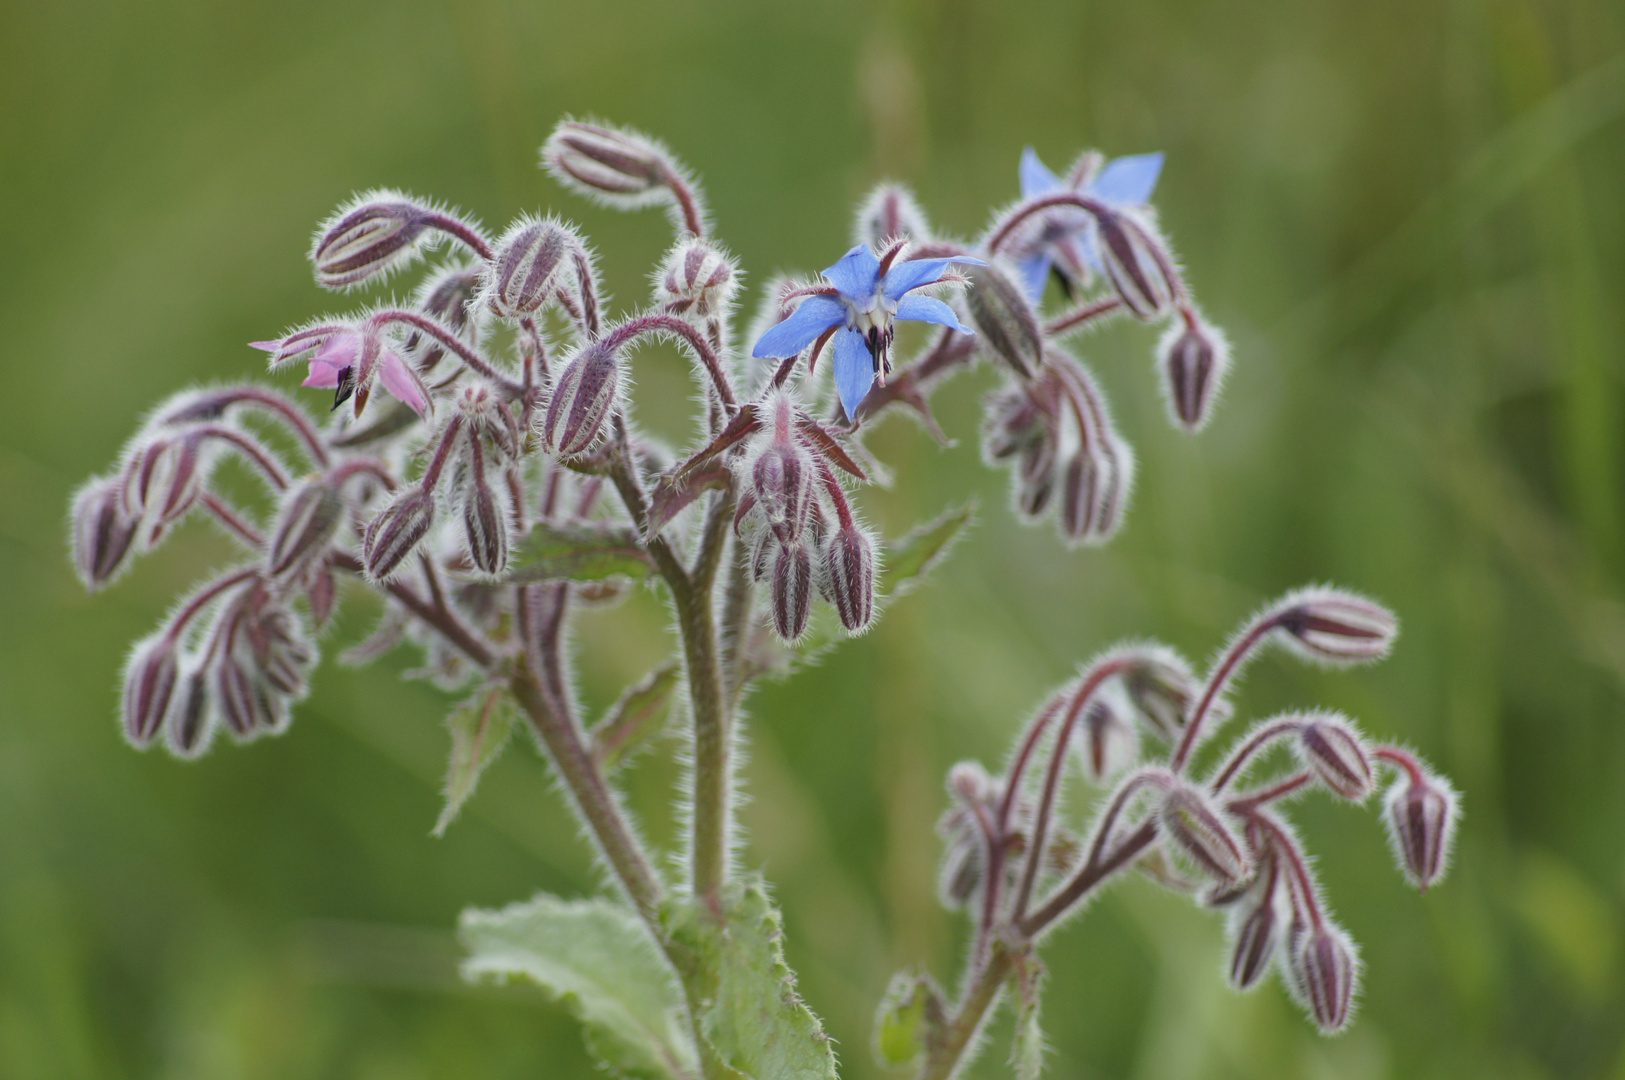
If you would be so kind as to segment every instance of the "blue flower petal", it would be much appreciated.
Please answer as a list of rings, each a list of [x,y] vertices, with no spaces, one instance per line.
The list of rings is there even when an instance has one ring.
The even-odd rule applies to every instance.
[[[1163,152],[1120,157],[1110,161],[1085,188],[1087,192],[1107,202],[1135,205],[1141,205],[1149,202],[1160,175],[1164,160]]]
[[[977,266],[987,265],[982,260],[966,256],[910,260],[895,263],[885,276],[883,291],[888,300],[896,302],[913,289],[938,281],[947,272],[950,265],[955,263]]]
[[[1044,254],[1037,254],[1019,260],[1017,265],[1027,297],[1035,306],[1041,301],[1046,287],[1051,263],[1050,258]]]
[[[1094,273],[1104,273],[1104,266],[1099,255],[1097,235],[1094,224],[1091,220],[1089,227],[1079,235],[1080,251],[1083,261]]]
[[[851,249],[845,256],[823,272],[823,276],[844,295],[855,300],[866,300],[873,295],[879,268],[879,260],[866,244],[859,244]]]
[[[835,334],[833,363],[834,377],[840,402],[849,422],[853,420],[858,408],[871,389],[874,379],[873,359],[864,336],[854,329],[849,328]]]
[[[968,334],[974,332],[962,325],[951,307],[942,301],[928,296],[907,296],[899,302],[895,316],[899,320],[919,321],[943,325]]]
[[[786,358],[796,355],[826,330],[844,321],[846,307],[834,297],[815,295],[804,300],[790,316],[766,331],[753,347],[752,355],[757,358]]]
[[[1021,198],[1026,199],[1061,188],[1062,184],[1058,177],[1041,162],[1031,146],[1024,149],[1020,165]]]

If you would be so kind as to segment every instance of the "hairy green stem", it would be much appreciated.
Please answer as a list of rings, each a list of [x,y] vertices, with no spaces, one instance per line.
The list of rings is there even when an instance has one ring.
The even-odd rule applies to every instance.
[[[995,942],[984,965],[979,969],[967,988],[963,999],[940,1036],[930,1046],[918,1080],[947,1080],[958,1070],[984,1021],[999,998],[1005,982],[1014,967],[1015,956],[1002,942]]]
[[[682,591],[673,590],[687,667],[694,730],[691,877],[694,895],[715,902],[725,881],[730,823],[731,718],[724,686],[713,595],[717,571],[726,545],[733,504],[732,494],[722,493],[712,504],[701,538],[693,571]]]

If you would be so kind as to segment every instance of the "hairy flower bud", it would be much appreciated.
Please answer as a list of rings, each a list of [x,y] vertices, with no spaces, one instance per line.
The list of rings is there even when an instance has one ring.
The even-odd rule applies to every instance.
[[[447,268],[427,278],[415,295],[415,305],[421,312],[438,320],[455,333],[463,336],[474,319],[474,308],[484,280],[483,271],[458,265]],[[406,338],[404,348],[420,373],[430,372],[445,356],[445,349],[439,342],[425,334],[413,330]]]
[[[1189,712],[1201,687],[1185,660],[1170,650],[1155,647],[1144,652],[1122,677],[1122,683],[1128,698],[1150,730],[1165,742],[1175,745],[1182,733]]]
[[[413,487],[400,494],[373,519],[366,529],[363,547],[363,559],[368,575],[377,580],[387,579],[411,553],[428,532],[434,521],[435,509],[433,496],[419,487]]]
[[[1271,870],[1261,888],[1252,891],[1253,904],[1239,908],[1242,914],[1234,929],[1231,956],[1228,974],[1232,988],[1246,990],[1256,985],[1268,969],[1270,961],[1283,934],[1283,923],[1277,897],[1275,872]]]
[[[229,650],[215,662],[215,692],[222,721],[233,737],[239,741],[251,740],[262,730],[271,730],[279,726],[276,707],[264,684],[257,680]]]
[[[567,120],[559,124],[541,150],[543,167],[563,185],[608,205],[631,210],[668,197],[666,185],[673,168],[668,153],[656,141],[630,130]]]
[[[181,679],[178,694],[167,717],[168,748],[176,755],[185,758],[195,757],[205,750],[212,732],[212,704],[205,670],[195,668]]]
[[[431,211],[401,194],[390,191],[374,191],[363,194],[339,210],[317,233],[310,255],[317,281],[325,287],[333,289],[347,288],[404,266],[415,257],[421,239],[430,222]]]
[[[95,591],[113,579],[122,568],[133,544],[139,522],[125,510],[121,483],[117,479],[98,478],[81,488],[74,499],[72,521],[75,565],[81,580],[89,591]]]
[[[1061,475],[1059,516],[1062,533],[1069,539],[1080,541],[1097,538],[1097,520],[1099,516],[1101,491],[1106,481],[1105,469],[1088,448],[1081,448],[1068,461]]]
[[[1219,814],[1202,794],[1189,787],[1181,785],[1171,789],[1164,798],[1159,817],[1171,839],[1206,873],[1222,882],[1237,882],[1249,877],[1250,869],[1244,849]]]
[[[1316,716],[1309,719],[1297,730],[1296,748],[1302,761],[1325,786],[1339,796],[1354,802],[1364,802],[1373,791],[1375,779],[1371,761],[1357,732],[1342,717]]]
[[[1031,444],[1024,448],[1018,461],[1016,500],[1019,511],[1028,518],[1039,518],[1048,506],[1056,488],[1056,446],[1048,438]]]
[[[578,242],[566,228],[553,221],[522,218],[500,239],[494,255],[484,295],[488,307],[500,317],[515,319],[535,314],[548,302],[560,282],[562,269],[567,268],[569,255]]]
[[[508,557],[508,516],[500,498],[487,481],[482,470],[476,470],[472,476],[463,506],[466,540],[469,553],[475,568],[485,574],[497,575],[505,569]]]
[[[866,534],[853,525],[844,525],[833,533],[823,551],[823,565],[828,595],[846,629],[855,633],[865,629],[870,623],[873,615],[875,582],[875,558],[872,544]]]
[[[1324,920],[1318,925],[1305,928],[1295,936],[1289,961],[1290,979],[1296,994],[1322,1032],[1328,1034],[1342,1030],[1350,1018],[1359,972],[1359,958],[1353,943],[1341,929]]]
[[[325,553],[343,518],[344,502],[335,486],[323,476],[304,483],[284,500],[267,554],[267,567],[270,574],[277,577],[302,570]]]
[[[139,542],[146,547],[155,546],[169,526],[186,514],[195,503],[202,486],[202,467],[199,436],[184,434],[174,438],[159,439],[149,443],[131,463],[132,481],[126,488],[127,509],[141,514]]]
[[[805,546],[799,543],[781,543],[773,557],[772,572],[772,609],[775,628],[780,638],[787,642],[795,642],[805,632],[810,615],[812,584],[812,565],[810,556]]]
[[[1225,336],[1198,316],[1191,315],[1170,325],[1158,345],[1157,353],[1164,394],[1174,421],[1188,431],[1197,433],[1205,424],[1230,364],[1230,348]]]
[[[927,218],[910,191],[901,185],[881,184],[860,205],[855,219],[854,242],[866,244],[876,251],[883,250],[894,240],[907,240],[917,244],[929,240],[932,234]]]
[[[1044,362],[1044,338],[1036,313],[1020,285],[998,263],[967,269],[970,287],[965,294],[965,303],[979,336],[979,342],[986,353],[1024,379],[1033,377]]]
[[[159,733],[173,698],[179,671],[178,649],[165,630],[135,645],[125,668],[123,684],[122,709],[125,736],[137,748],[146,748]]]
[[[707,240],[690,237],[679,243],[668,255],[655,280],[655,303],[670,314],[701,320],[716,319],[731,309],[738,287],[738,274],[729,256]]]
[[[1109,278],[1126,307],[1137,317],[1145,321],[1153,321],[1162,315],[1172,302],[1176,290],[1166,269],[1172,262],[1162,242],[1147,223],[1139,220],[1129,211],[1113,209],[1096,217],[1100,256]]]
[[[757,504],[775,535],[785,543],[799,539],[806,524],[811,503],[812,475],[815,466],[809,454],[792,440],[773,442],[757,459],[752,468],[752,483]]]
[[[575,457],[590,449],[599,439],[618,397],[620,376],[619,365],[616,355],[597,341],[589,344],[558,373],[543,421],[542,436],[547,448],[561,457]]]
[[[1404,875],[1409,882],[1423,892],[1442,876],[1447,867],[1459,815],[1458,798],[1449,783],[1434,775],[1422,773],[1417,778],[1403,777],[1390,788],[1384,800],[1383,817],[1392,847]]]
[[[1085,775],[1096,784],[1106,783],[1132,765],[1139,759],[1139,733],[1122,709],[1121,692],[1114,693],[1110,688],[1102,688],[1089,703],[1080,719],[1077,736],[1073,744]]]
[[[1282,640],[1293,650],[1308,659],[1330,665],[1343,665],[1370,662],[1386,656],[1398,631],[1397,618],[1381,605],[1350,592],[1328,588],[1314,588],[1290,594],[1279,604],[1274,618]]]

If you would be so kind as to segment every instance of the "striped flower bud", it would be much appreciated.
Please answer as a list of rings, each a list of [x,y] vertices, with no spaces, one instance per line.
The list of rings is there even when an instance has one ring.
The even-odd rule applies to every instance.
[[[196,501],[202,486],[202,465],[200,451],[200,438],[194,435],[182,435],[176,438],[160,439],[148,444],[132,464],[132,482],[126,489],[128,508],[141,514],[139,541],[143,547],[155,546],[169,526],[188,513]]]
[[[1083,447],[1069,459],[1061,475],[1059,487],[1061,495],[1059,510],[1060,527],[1064,536],[1073,541],[1099,540],[1100,495],[1107,480],[1106,470],[1089,448]]]
[[[1447,867],[1459,815],[1458,798],[1449,784],[1438,776],[1422,773],[1415,778],[1404,777],[1390,788],[1384,800],[1383,817],[1392,847],[1404,875],[1411,884],[1423,892],[1442,876]]]
[[[475,467],[463,503],[463,513],[466,543],[471,560],[478,571],[491,575],[500,574],[506,567],[509,549],[508,528],[508,516],[500,498],[488,482],[482,469]]]
[[[1314,588],[1290,594],[1281,601],[1273,618],[1282,640],[1297,653],[1310,660],[1336,666],[1375,661],[1387,655],[1398,630],[1397,618],[1383,606],[1350,592],[1328,588]]]
[[[1044,362],[1044,338],[1036,314],[1023,289],[1000,265],[991,264],[966,270],[971,285],[965,294],[965,303],[978,334],[979,345],[985,353],[1024,379],[1033,377]]]
[[[1230,348],[1225,335],[1191,312],[1186,317],[1171,324],[1158,344],[1157,355],[1163,390],[1172,417],[1176,424],[1193,433],[1202,429],[1211,413],[1211,408],[1230,366]]]
[[[263,731],[270,731],[279,726],[276,706],[263,683],[252,675],[238,658],[227,650],[214,664],[214,688],[221,719],[229,733],[238,741],[248,741]]]
[[[435,509],[433,495],[416,486],[400,494],[373,519],[366,529],[363,546],[364,564],[369,575],[376,580],[387,579],[413,551],[434,523]]]
[[[1172,302],[1176,290],[1165,268],[1171,265],[1171,258],[1150,226],[1123,209],[1112,209],[1096,217],[1100,257],[1114,288],[1128,309],[1137,317],[1145,321],[1153,321],[1162,315]]]
[[[501,317],[513,319],[534,315],[548,302],[561,281],[561,270],[567,270],[571,253],[578,242],[568,229],[553,221],[520,218],[499,241],[492,262],[484,294],[485,301],[491,310]]]
[[[1232,988],[1245,991],[1256,985],[1268,969],[1284,929],[1278,902],[1275,871],[1271,868],[1262,887],[1249,892],[1250,906],[1244,905],[1237,910],[1241,916],[1235,927],[1228,975]]]
[[[1353,943],[1343,931],[1324,919],[1319,925],[1308,927],[1296,935],[1289,962],[1290,976],[1294,991],[1322,1033],[1331,1034],[1344,1029],[1350,1017],[1359,974],[1359,958]]]
[[[205,670],[195,669],[181,676],[177,695],[167,716],[168,747],[177,757],[194,758],[206,749],[212,733],[213,708]]]
[[[319,229],[310,255],[318,283],[330,289],[347,289],[407,265],[418,253],[419,243],[431,221],[432,211],[397,192],[381,190],[364,193],[339,210]]]
[[[318,477],[303,484],[284,500],[267,554],[267,569],[274,578],[299,572],[324,555],[342,520],[345,507],[339,492],[325,477]]]
[[[771,443],[757,459],[752,468],[752,485],[757,504],[775,535],[782,541],[788,543],[799,539],[807,522],[811,501],[813,462],[811,456],[791,439]]]
[[[635,209],[666,198],[665,184],[673,168],[668,153],[656,141],[633,131],[574,121],[561,122],[541,150],[543,167],[563,185],[615,208]]]
[[[543,421],[542,434],[546,448],[561,457],[576,457],[594,446],[602,435],[619,393],[620,372],[617,356],[598,341],[587,345],[558,373]]]
[[[1349,723],[1337,716],[1316,716],[1307,720],[1297,731],[1296,747],[1299,757],[1323,785],[1341,797],[1357,803],[1364,802],[1374,790],[1375,777],[1372,763],[1358,734]]]
[[[780,638],[789,643],[797,641],[806,630],[811,610],[812,576],[811,558],[805,546],[799,543],[784,543],[780,542],[773,557],[771,598],[774,626]]]
[[[1162,740],[1171,744],[1177,743],[1182,732],[1190,709],[1202,686],[1183,659],[1170,650],[1157,648],[1147,651],[1122,677],[1122,683],[1129,699],[1148,728]]]
[[[1122,708],[1120,694],[1104,689],[1090,701],[1081,718],[1074,746],[1085,775],[1097,785],[1107,782],[1134,764],[1139,759],[1139,733]]]
[[[415,303],[418,310],[438,320],[458,335],[464,335],[473,320],[473,310],[484,280],[483,270],[453,266],[427,278],[417,293]],[[445,356],[445,348],[434,339],[413,330],[406,338],[404,349],[414,361],[417,370],[424,373],[431,371]]]
[[[138,520],[126,511],[121,484],[117,479],[97,478],[80,489],[73,502],[72,524],[75,567],[81,580],[88,590],[95,591],[112,580],[124,566],[137,532]]]
[[[1054,442],[1047,438],[1024,447],[1018,462],[1016,477],[1016,500],[1019,511],[1028,518],[1039,518],[1048,506],[1057,486],[1056,449]]]
[[[1250,867],[1242,846],[1207,799],[1194,789],[1181,785],[1171,789],[1164,798],[1159,815],[1162,824],[1175,844],[1204,872],[1222,882],[1244,881],[1250,875]]]
[[[125,736],[133,746],[143,749],[150,745],[161,729],[174,695],[179,673],[178,647],[165,630],[136,644],[124,669],[122,704],[122,714]]]
[[[873,616],[875,580],[875,559],[872,543],[863,531],[850,524],[835,530],[823,550],[823,568],[828,597],[836,609],[843,625],[849,632],[857,633],[867,628]]]
[[[706,240],[690,237],[679,243],[668,255],[655,280],[655,303],[668,313],[704,321],[717,318],[731,310],[738,287],[738,274],[728,255]]]

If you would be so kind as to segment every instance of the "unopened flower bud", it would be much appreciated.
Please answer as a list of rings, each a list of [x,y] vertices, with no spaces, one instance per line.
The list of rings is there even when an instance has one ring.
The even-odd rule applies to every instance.
[[[1250,872],[1248,860],[1240,843],[1205,797],[1194,789],[1181,785],[1170,790],[1162,803],[1160,819],[1172,840],[1206,873],[1222,882],[1235,882],[1245,880]]]
[[[1145,651],[1122,677],[1122,683],[1129,700],[1152,732],[1169,744],[1177,743],[1182,732],[1190,709],[1201,686],[1184,659],[1170,650],[1158,648]]]
[[[322,628],[328,623],[336,606],[337,598],[337,585],[331,566],[324,564],[311,575],[306,590],[306,596],[312,617],[317,627]]]
[[[919,244],[930,239],[932,232],[926,216],[909,190],[899,185],[887,183],[877,187],[860,206],[855,219],[854,242],[867,244],[874,250],[884,250],[891,241],[906,240]]]
[[[668,155],[656,141],[633,131],[574,121],[561,122],[542,148],[542,162],[547,171],[567,187],[612,206],[634,209],[667,197],[666,180],[672,168]]]
[[[1097,217],[1100,257],[1114,288],[1129,310],[1141,320],[1153,321],[1164,313],[1172,302],[1174,287],[1165,268],[1172,263],[1161,241],[1148,224],[1139,220],[1128,211],[1114,209]]]
[[[115,479],[98,478],[81,489],[75,497],[72,516],[75,565],[81,580],[89,590],[94,591],[112,580],[124,565],[136,535],[138,523],[125,509],[121,483]]]
[[[277,577],[302,569],[325,553],[342,520],[344,503],[337,489],[323,476],[305,483],[285,499],[270,544],[267,559],[269,574]]]
[[[825,578],[829,597],[846,629],[854,634],[868,627],[873,615],[875,564],[873,547],[867,535],[853,525],[840,527],[831,537],[823,551]]]
[[[731,309],[738,286],[738,276],[730,257],[707,240],[690,237],[678,244],[668,255],[655,280],[655,302],[668,313],[701,320],[717,318]]]
[[[1359,958],[1354,945],[1343,931],[1328,921],[1322,921],[1321,925],[1308,927],[1296,936],[1289,963],[1292,986],[1322,1033],[1330,1034],[1341,1030],[1350,1018],[1359,971]]]
[[[341,209],[318,230],[311,255],[317,281],[325,287],[335,289],[347,288],[406,265],[417,254],[418,244],[430,222],[431,211],[395,191],[374,191],[363,194]]]
[[[806,629],[810,614],[812,585],[812,565],[810,556],[805,546],[799,543],[779,543],[773,559],[772,572],[772,608],[775,628],[780,638],[787,642],[794,642],[802,636]]]
[[[1459,813],[1457,796],[1449,784],[1440,777],[1424,773],[1418,779],[1402,778],[1391,787],[1385,798],[1383,817],[1391,844],[1406,879],[1423,892],[1440,878],[1447,867]]]
[[[195,757],[206,749],[212,730],[212,705],[205,671],[197,669],[183,676],[180,681],[179,691],[168,716],[167,730],[169,746],[172,752],[183,758]]]
[[[957,762],[948,772],[946,786],[950,794],[958,801],[968,806],[993,801],[1000,787],[980,762],[972,760]]]
[[[1020,285],[999,264],[988,265],[967,269],[970,287],[965,294],[965,303],[979,336],[979,341],[985,352],[1024,379],[1033,377],[1044,362],[1044,338],[1036,313]]]
[[[1139,736],[1136,728],[1123,713],[1114,693],[1104,687],[1088,705],[1080,720],[1077,737],[1074,744],[1085,774],[1095,784],[1105,783],[1135,763],[1139,757]]]
[[[501,573],[506,566],[508,555],[508,517],[501,500],[481,472],[476,472],[471,481],[464,503],[464,520],[467,546],[473,564],[480,572],[493,575]]]
[[[577,241],[566,228],[552,221],[521,218],[499,241],[493,258],[485,293],[485,300],[491,310],[501,317],[515,319],[535,314],[547,303],[560,283],[562,269],[567,268],[569,255]]]
[[[753,488],[757,504],[774,533],[780,540],[788,543],[799,539],[807,521],[811,499],[812,472],[815,467],[810,455],[793,441],[775,441],[758,457],[752,469]]]
[[[174,695],[179,669],[176,644],[164,630],[135,646],[125,667],[122,703],[125,736],[137,748],[146,748],[159,733]]]
[[[1373,791],[1375,779],[1371,761],[1357,732],[1344,719],[1328,716],[1317,716],[1309,719],[1298,729],[1296,747],[1303,762],[1325,786],[1338,795],[1353,802],[1364,802]]]
[[[1396,616],[1380,605],[1350,592],[1327,588],[1315,588],[1291,594],[1280,603],[1275,621],[1284,642],[1305,658],[1331,665],[1357,664],[1381,659],[1389,652],[1398,629]]]
[[[1069,460],[1061,475],[1059,515],[1062,534],[1071,540],[1078,541],[1097,539],[1097,523],[1100,492],[1106,471],[1087,448],[1081,448]]]
[[[236,657],[227,652],[215,662],[215,691],[221,718],[230,734],[239,741],[250,740],[262,730],[270,730],[278,726],[275,707],[265,687],[246,670]]]
[[[1245,914],[1236,925],[1229,969],[1229,981],[1236,990],[1246,990],[1255,985],[1267,971],[1271,959],[1282,936],[1283,927],[1274,886],[1274,874],[1269,874],[1270,881],[1263,889],[1255,890],[1256,902],[1250,907],[1240,908]]]
[[[141,544],[152,547],[168,527],[187,513],[195,503],[201,488],[200,439],[194,435],[182,435],[175,438],[157,440],[143,449],[137,461],[132,464],[134,482],[125,493],[142,515]]]
[[[1222,384],[1230,364],[1230,351],[1227,339],[1219,330],[1194,315],[1172,323],[1158,344],[1157,356],[1165,396],[1174,421],[1190,432],[1200,431],[1211,413],[1211,406]]]
[[[413,487],[400,494],[373,519],[366,529],[363,546],[364,564],[369,575],[376,580],[387,579],[411,553],[428,532],[434,521],[435,509],[433,496],[419,487]]]
[[[590,449],[599,440],[619,393],[620,372],[617,356],[599,342],[588,345],[559,372],[544,416],[542,434],[546,447],[561,457],[575,457]]]
[[[1056,451],[1054,443],[1047,438],[1030,444],[1023,450],[1018,462],[1016,499],[1019,511],[1030,519],[1040,517],[1049,504],[1056,486]]]
[[[249,648],[247,663],[275,694],[292,699],[302,698],[308,691],[308,675],[318,659],[317,652],[306,635],[298,618],[288,609],[278,606],[266,606],[246,620],[243,633]]]

